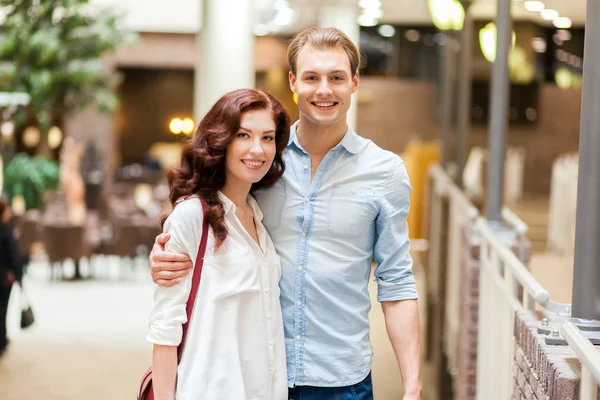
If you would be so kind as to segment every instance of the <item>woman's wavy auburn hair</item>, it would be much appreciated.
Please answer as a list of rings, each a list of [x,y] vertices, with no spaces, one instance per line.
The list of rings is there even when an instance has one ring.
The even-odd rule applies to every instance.
[[[170,190],[170,200],[173,206],[178,199],[194,194],[200,196],[208,205],[205,216],[214,233],[216,248],[220,247],[228,236],[223,205],[218,196],[218,191],[224,187],[226,180],[226,172],[225,160],[228,147],[238,132],[243,113],[256,110],[269,110],[276,126],[275,142],[276,152],[272,166],[261,180],[253,184],[251,190],[269,187],[282,177],[285,169],[282,154],[288,143],[290,126],[290,117],[280,102],[266,92],[254,89],[239,89],[226,94],[219,99],[201,121],[195,133],[184,145],[182,150],[180,166],[172,169],[167,174]],[[161,223],[162,227],[167,216],[163,216]]]

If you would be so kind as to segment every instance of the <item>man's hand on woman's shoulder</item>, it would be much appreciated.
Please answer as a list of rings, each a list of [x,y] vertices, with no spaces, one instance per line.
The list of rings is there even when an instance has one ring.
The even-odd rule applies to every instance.
[[[189,273],[192,267],[192,262],[187,254],[177,253],[165,251],[165,246],[171,236],[167,233],[163,233],[157,236],[149,258],[150,262],[152,279],[158,286],[170,287],[179,283],[183,277]]]

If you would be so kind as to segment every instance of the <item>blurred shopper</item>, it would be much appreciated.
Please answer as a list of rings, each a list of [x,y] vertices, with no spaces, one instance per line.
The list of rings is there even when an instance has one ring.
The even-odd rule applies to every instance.
[[[23,273],[23,266],[19,251],[18,245],[14,237],[13,229],[9,223],[11,216],[11,209],[6,201],[0,199],[0,355],[3,354],[9,342],[7,335],[6,323],[8,304],[13,284],[16,283],[21,285]]]
[[[190,259],[196,260],[202,235],[203,219],[208,219],[209,232],[201,277],[181,359],[177,366],[177,347],[182,339],[182,325],[187,322],[186,303],[190,295],[192,273],[187,275],[172,287],[157,287],[147,339],[154,344],[153,365],[153,386],[156,400],[192,399],[214,399],[243,400],[252,399],[279,400],[287,397],[287,387],[284,337],[278,285],[281,274],[280,262],[272,241],[262,223],[262,212],[249,190],[271,187],[284,173],[282,154],[289,140],[289,117],[280,103],[268,94],[254,89],[242,89],[228,93],[218,100],[202,121],[195,134],[183,147],[180,166],[169,172],[170,200],[175,207],[164,223],[164,231],[171,236],[166,246],[167,251],[183,253]],[[200,197],[207,207],[204,215]]]
[[[357,135],[346,122],[352,94],[359,88],[358,71],[360,56],[357,48],[346,35],[334,28],[310,28],[295,36],[288,49],[290,87],[297,96],[300,118],[291,128],[290,140],[284,155],[287,168],[282,179],[269,189],[257,191],[255,197],[265,213],[264,222],[282,259],[281,302],[283,312],[290,400],[373,399],[371,368],[373,354],[369,338],[370,329],[368,315],[371,304],[368,289],[372,259],[377,262],[378,299],[382,304],[387,329],[401,372],[406,400],[421,399],[419,324],[416,286],[412,271],[407,222],[411,189],[404,163],[397,155],[383,150],[370,141]],[[151,256],[152,275],[155,282],[165,286],[172,285],[189,272],[189,257],[163,250],[162,246],[169,238],[164,235],[158,237]],[[247,336],[246,332],[239,330],[237,334]]]

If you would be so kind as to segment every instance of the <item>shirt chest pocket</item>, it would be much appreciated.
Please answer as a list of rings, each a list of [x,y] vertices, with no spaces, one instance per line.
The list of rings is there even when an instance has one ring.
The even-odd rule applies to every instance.
[[[209,280],[210,297],[216,300],[221,300],[244,294],[257,293],[261,291],[258,268],[250,252],[230,252],[223,254],[212,256],[206,259],[207,267],[203,272]]]
[[[328,221],[328,231],[331,236],[343,238],[357,238],[363,235],[372,221],[370,214],[372,199],[372,190],[364,187],[348,185],[336,185],[329,200],[327,217]]]

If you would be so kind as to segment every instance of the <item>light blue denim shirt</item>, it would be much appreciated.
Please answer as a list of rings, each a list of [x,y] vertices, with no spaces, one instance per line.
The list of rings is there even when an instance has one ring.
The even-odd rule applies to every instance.
[[[334,387],[353,385],[364,379],[370,373],[373,354],[369,336],[370,328],[368,314],[371,306],[368,288],[372,259],[378,263],[375,273],[378,285],[378,302],[417,298],[409,246],[407,219],[411,189],[405,166],[399,156],[384,150],[349,129],[341,142],[326,154],[311,183],[311,160],[296,138],[297,123],[292,126],[290,141],[284,155],[286,166],[285,174],[273,187],[256,192],[255,196],[264,214],[263,221],[281,258],[282,274],[280,285],[285,337],[289,386],[311,386]]]

